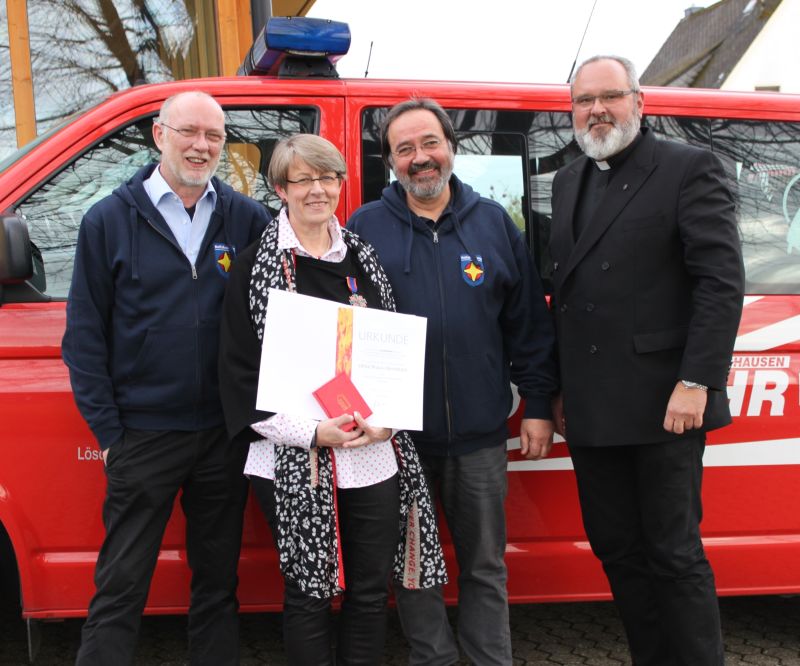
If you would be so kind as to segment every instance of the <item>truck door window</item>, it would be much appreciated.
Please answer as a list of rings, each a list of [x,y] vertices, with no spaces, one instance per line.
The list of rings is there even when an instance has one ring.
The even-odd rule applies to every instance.
[[[504,207],[515,224],[524,234],[527,230],[527,213],[525,185],[525,135],[474,133],[459,136],[459,149],[456,156],[454,170],[462,180],[482,195],[499,203]]]
[[[774,121],[668,117],[648,117],[646,121],[657,136],[711,149],[722,161],[734,199],[745,267],[747,294],[800,294],[800,123]]]
[[[771,121],[727,120],[711,120],[712,150],[720,157],[725,167],[735,199],[746,274],[746,289],[748,294],[800,294],[800,123]]]
[[[132,176],[142,166],[160,158],[152,139],[152,116],[148,116],[114,132],[90,148],[17,204],[16,211],[25,217],[32,243],[41,255],[42,274],[36,275],[32,285],[52,299],[66,299],[70,283],[78,230],[84,213],[94,204]],[[267,186],[266,171],[274,146],[281,139],[294,133],[317,131],[319,111],[311,108],[283,108],[279,109],[226,109],[226,130],[228,137],[217,172],[220,179],[264,204],[275,214],[279,206],[277,199]]]
[[[483,196],[499,203],[503,206],[517,227],[525,234],[527,227],[527,208],[524,203],[525,199],[525,136],[481,133],[471,133],[459,136],[459,143],[454,165],[454,171],[462,181],[466,183]],[[394,173],[389,171],[389,182],[396,180]]]
[[[659,137],[711,149],[722,159],[734,196],[746,270],[747,292],[753,294],[800,294],[800,123],[771,121],[711,119],[707,117],[647,116],[643,122]],[[569,113],[472,109],[447,109],[462,144],[458,153],[474,161],[456,161],[456,172],[485,196],[494,196],[512,203],[519,194],[514,183],[517,177],[504,160],[515,151],[495,150],[487,138],[479,150],[467,150],[468,137],[522,134],[527,157],[527,179],[522,197],[528,241],[548,292],[552,271],[547,250],[550,229],[552,180],[557,170],[581,154],[574,139]],[[379,128],[387,108],[368,108],[362,114],[362,198],[364,202],[377,199],[391,177],[380,158]],[[486,184],[471,172],[473,167],[483,174],[496,169],[496,180]],[[491,166],[479,162],[473,155],[491,156]]]
[[[711,141],[710,124],[708,118],[669,116],[646,116],[641,123],[650,128],[657,137],[705,148],[711,150]]]
[[[549,244],[552,218],[552,207],[551,203],[553,178],[558,170],[579,156],[581,152],[574,139],[570,114],[565,112],[531,112],[527,131],[528,137],[530,184],[530,232],[536,234],[532,247],[546,293],[551,293],[553,268],[548,248]]]

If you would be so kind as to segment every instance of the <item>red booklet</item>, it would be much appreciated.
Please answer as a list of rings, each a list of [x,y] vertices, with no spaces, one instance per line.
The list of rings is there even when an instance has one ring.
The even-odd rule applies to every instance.
[[[360,394],[348,375],[340,373],[312,393],[329,418],[334,418],[343,414],[353,414],[356,410],[365,419],[373,412]],[[340,427],[342,430],[349,431],[357,426],[355,420]]]

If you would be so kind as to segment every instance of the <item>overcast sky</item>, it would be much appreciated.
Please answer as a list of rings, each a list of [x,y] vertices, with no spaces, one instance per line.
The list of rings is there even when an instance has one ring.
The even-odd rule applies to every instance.
[[[370,78],[394,78],[561,83],[566,81],[595,0],[377,0],[316,0],[308,15],[349,22],[352,36],[350,52],[338,62],[340,75],[348,78],[364,76],[371,40],[373,45],[369,69]],[[578,60],[600,53],[614,53],[630,58],[641,74],[690,6],[707,7],[713,2],[702,0],[598,0]]]

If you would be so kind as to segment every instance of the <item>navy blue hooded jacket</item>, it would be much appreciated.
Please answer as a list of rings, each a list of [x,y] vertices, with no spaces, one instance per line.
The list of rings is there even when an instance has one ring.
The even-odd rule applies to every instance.
[[[522,235],[499,203],[483,198],[453,175],[450,181],[451,199],[435,230],[407,207],[405,190],[397,181],[384,189],[381,200],[364,205],[351,216],[347,226],[375,248],[392,285],[399,311],[428,318],[425,366],[423,432],[411,434],[420,451],[437,455],[458,455],[497,444],[507,438],[506,420],[512,407],[511,380],[526,400],[524,417],[552,419],[551,400],[558,390],[554,354],[554,333],[540,281]]]
[[[67,327],[61,347],[77,404],[103,450],[121,440],[125,428],[191,431],[218,426],[223,423],[217,380],[218,329],[229,261],[263,232],[269,218],[264,207],[214,178],[212,182],[218,198],[195,267],[184,254],[165,221],[150,200],[142,184],[156,166],[145,167],[86,213],[79,231],[73,276],[67,306]]]

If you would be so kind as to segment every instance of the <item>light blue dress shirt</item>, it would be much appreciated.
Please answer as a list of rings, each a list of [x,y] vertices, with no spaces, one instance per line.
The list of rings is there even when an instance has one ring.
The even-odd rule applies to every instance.
[[[209,180],[204,192],[198,201],[195,208],[194,217],[190,218],[180,198],[170,187],[161,174],[159,165],[144,183],[144,188],[152,202],[167,223],[181,249],[194,267],[212,214],[216,204],[217,194]]]

